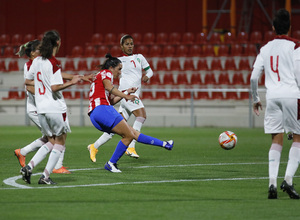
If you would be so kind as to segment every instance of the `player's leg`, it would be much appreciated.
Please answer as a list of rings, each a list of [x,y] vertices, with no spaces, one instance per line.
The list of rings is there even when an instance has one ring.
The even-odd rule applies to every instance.
[[[101,137],[94,142],[96,143],[90,144],[88,145],[87,148],[88,149],[90,154],[90,158],[92,162],[96,162],[96,155],[98,151],[98,148],[103,145],[107,142],[112,138],[114,134],[113,133],[109,133],[105,132],[100,136]]]

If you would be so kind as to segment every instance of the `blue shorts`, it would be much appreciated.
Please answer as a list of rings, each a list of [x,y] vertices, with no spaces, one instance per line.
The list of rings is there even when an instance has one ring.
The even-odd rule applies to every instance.
[[[98,105],[90,114],[90,119],[92,123],[97,129],[102,131],[104,132],[111,133],[111,131],[119,122],[123,120],[123,117],[117,112],[113,106],[109,105]]]

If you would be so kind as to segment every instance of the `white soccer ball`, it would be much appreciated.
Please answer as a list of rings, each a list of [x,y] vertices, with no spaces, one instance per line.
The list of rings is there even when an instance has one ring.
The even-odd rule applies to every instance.
[[[221,133],[219,137],[219,143],[222,148],[226,150],[229,150],[234,148],[237,142],[237,137],[235,133],[231,131],[225,131]]]

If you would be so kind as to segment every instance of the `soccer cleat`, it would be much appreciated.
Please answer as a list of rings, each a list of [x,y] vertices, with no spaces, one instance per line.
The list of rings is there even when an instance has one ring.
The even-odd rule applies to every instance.
[[[92,162],[96,162],[96,155],[98,151],[99,150],[95,148],[94,145],[95,144],[92,144],[88,145],[87,149],[89,150],[90,154],[90,158]]]
[[[174,141],[172,140],[170,140],[166,142],[165,146],[162,146],[168,150],[172,150],[172,149],[174,145]]]
[[[42,175],[39,180],[38,183],[39,184],[40,184],[55,185],[56,183],[52,181],[52,179],[50,177],[46,179],[44,175]]]
[[[26,165],[25,160],[25,156],[24,156],[20,153],[20,149],[18,149],[14,150],[15,157],[16,156],[18,158],[19,164],[20,162],[21,167],[25,167]]]
[[[128,147],[125,153],[127,154],[125,155],[127,155],[134,158],[138,159],[139,157],[139,156],[136,151],[134,147]]]
[[[116,163],[114,164],[109,161],[105,164],[105,167],[104,168],[109,171],[115,173],[119,173],[123,171],[119,170]]]
[[[32,172],[31,168],[27,165],[25,166],[22,168],[21,167],[20,173],[22,174],[22,178],[26,183],[31,184],[31,178]]]
[[[52,173],[65,174],[71,174],[71,172],[66,169],[67,168],[62,166],[61,168],[57,169],[53,169]]]
[[[299,195],[294,188],[293,185],[290,185],[284,180],[281,185],[281,190],[282,188],[283,192],[287,192],[291,199],[298,199],[300,198]]]
[[[277,199],[277,188],[272,184],[269,188],[268,195],[268,199]]]

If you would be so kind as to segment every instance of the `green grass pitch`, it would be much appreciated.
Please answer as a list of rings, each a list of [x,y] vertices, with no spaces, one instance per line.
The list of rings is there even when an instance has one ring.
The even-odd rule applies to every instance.
[[[173,139],[176,144],[171,152],[155,146],[137,144],[136,148],[140,158],[134,159],[124,155],[119,162],[120,174],[112,173],[104,170],[104,164],[111,156],[120,137],[116,135],[112,140],[99,149],[96,163],[91,163],[86,146],[97,139],[102,134],[93,127],[72,127],[72,133],[68,135],[64,165],[71,169],[73,174],[52,174],[51,178],[59,184],[55,186],[38,185],[37,181],[47,162],[47,158],[35,168],[31,185],[25,184],[20,177],[19,171],[20,167],[14,154],[13,150],[24,146],[40,136],[38,129],[33,127],[0,127],[0,158],[1,164],[0,175],[1,179],[0,196],[0,219],[6,220],[25,219],[70,219],[74,220],[105,219],[212,219],[285,219],[298,219],[300,215],[299,205],[300,201],[291,199],[279,189],[278,194],[279,200],[267,200],[268,182],[268,152],[271,140],[270,136],[263,133],[263,129],[233,128],[143,128],[143,133],[165,140]],[[237,134],[238,140],[237,146],[233,150],[225,151],[218,144],[218,135],[225,130],[232,130]],[[286,139],[281,159],[278,184],[283,180],[291,142]],[[7,185],[3,181],[15,177],[16,186]],[[300,191],[300,180],[297,176],[294,180],[296,190]],[[27,163],[34,154],[30,153],[26,159]],[[26,190],[20,187],[29,186]]]

